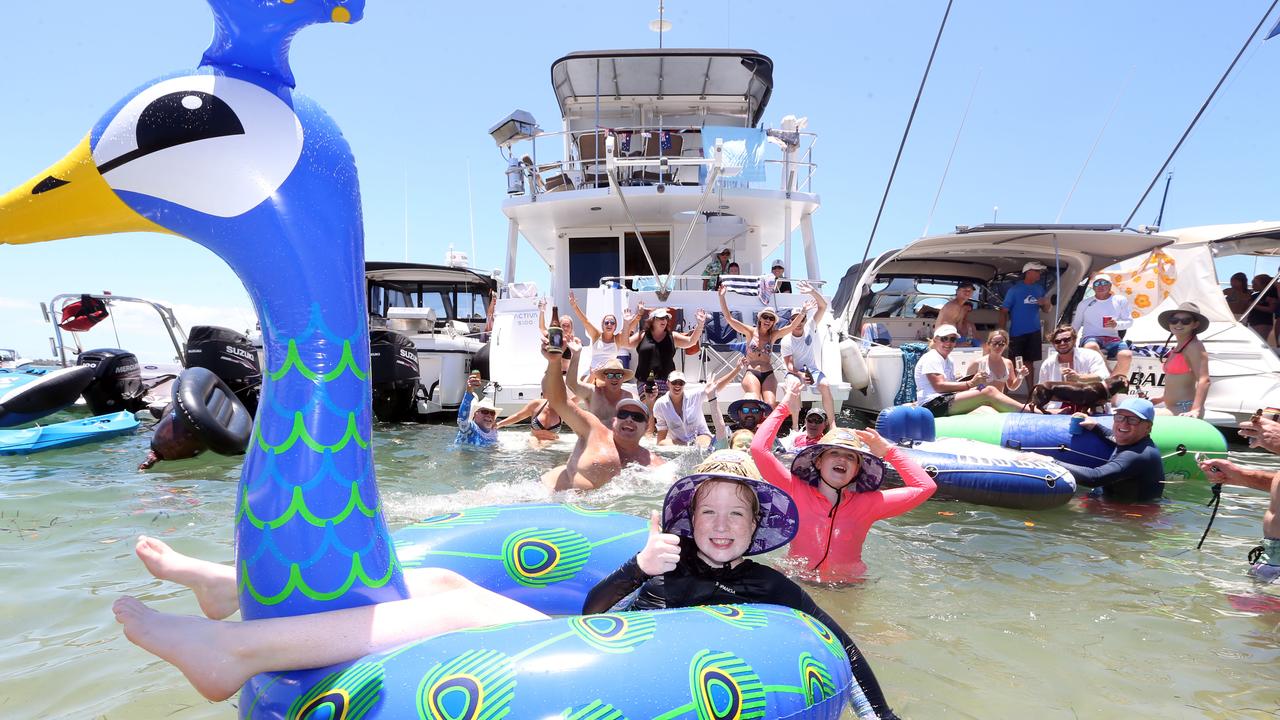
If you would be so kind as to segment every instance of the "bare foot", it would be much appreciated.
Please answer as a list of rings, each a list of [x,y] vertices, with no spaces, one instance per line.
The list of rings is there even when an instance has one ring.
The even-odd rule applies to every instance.
[[[240,668],[234,660],[227,624],[192,616],[172,615],[155,611],[135,598],[124,597],[115,601],[113,609],[117,622],[123,625],[126,637],[135,644],[177,667],[200,694],[209,700],[222,701],[234,695],[253,674]]]
[[[190,557],[175,550],[162,541],[146,536],[139,536],[135,552],[151,574],[158,579],[172,581],[190,588],[195,594],[202,612],[210,619],[221,620],[235,613],[239,609],[234,568]]]

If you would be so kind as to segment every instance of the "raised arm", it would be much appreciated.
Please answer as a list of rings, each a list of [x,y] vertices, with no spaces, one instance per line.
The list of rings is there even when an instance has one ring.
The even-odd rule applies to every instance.
[[[589,403],[594,392],[594,382],[582,383],[579,377],[579,369],[582,352],[581,342],[574,340],[566,343],[567,347],[573,352],[568,365],[564,372],[565,383],[569,392],[585,402]]]
[[[773,446],[781,424],[790,414],[790,402],[799,391],[795,383],[788,383],[782,397],[770,415],[756,430],[751,447],[751,454],[764,480],[777,487],[790,493],[795,490],[796,480],[773,452]]]
[[[753,328],[734,318],[731,313],[726,300],[727,287],[722,285],[718,291],[719,302],[725,319],[735,331],[749,338],[754,331]]]
[[[568,390],[565,383],[565,376],[562,372],[562,358],[560,354],[549,352],[545,335],[540,349],[547,362],[547,366],[542,383],[542,387],[545,398],[556,412],[580,437],[588,437],[595,430],[603,429],[603,425],[595,416],[579,407],[576,403],[571,403],[568,398]]]
[[[813,318],[815,325],[821,321],[828,306],[828,303],[819,291],[806,281],[801,281],[797,284],[800,291],[811,296],[816,308]]]
[[[787,335],[792,333],[796,327],[802,327],[807,320],[807,302],[805,311],[793,313],[791,320],[788,324],[780,328],[775,327],[771,333],[768,342],[771,345]]]
[[[576,316],[583,327],[587,335],[593,343],[600,338],[600,330],[590,322],[580,307],[577,301],[574,293],[570,291],[568,296],[570,308]]]
[[[676,348],[682,349],[690,347],[697,343],[702,333],[707,316],[705,310],[699,309],[696,314],[696,322],[694,327],[691,332],[687,334],[681,333],[672,333],[673,343]]]
[[[935,482],[919,464],[913,460],[901,449],[891,444],[872,429],[853,431],[868,447],[872,453],[887,461],[900,476],[904,483],[904,487],[877,491],[880,501],[878,509],[878,517],[882,519],[903,514],[923,503],[933,495],[937,487]]]
[[[642,339],[644,334],[644,321],[648,314],[648,310],[645,306],[643,302],[637,304],[637,308],[635,314],[628,322],[629,326],[634,326],[634,331],[629,333],[627,337],[628,347],[636,347]]]
[[[542,335],[546,335],[547,329],[545,314],[546,298],[539,298],[538,305],[538,312],[539,330]]]

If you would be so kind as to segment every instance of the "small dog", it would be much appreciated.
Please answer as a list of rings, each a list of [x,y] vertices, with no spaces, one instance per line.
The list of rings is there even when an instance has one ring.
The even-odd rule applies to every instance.
[[[1106,379],[1082,383],[1052,381],[1038,384],[1032,388],[1028,401],[1023,407],[1022,412],[1039,412],[1043,414],[1049,414],[1045,407],[1051,401],[1062,401],[1064,411],[1089,413],[1100,412],[1111,397],[1119,393],[1125,393],[1128,389],[1127,379],[1122,375],[1115,375]]]

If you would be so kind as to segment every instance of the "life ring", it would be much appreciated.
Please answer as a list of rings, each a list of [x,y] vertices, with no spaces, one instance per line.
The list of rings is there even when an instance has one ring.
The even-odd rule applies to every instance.
[[[827,629],[808,616],[788,608],[768,605],[724,606],[579,616],[586,592],[644,546],[649,526],[642,518],[559,503],[465,508],[427,518],[392,534],[404,567],[433,566],[456,570],[481,585],[550,614],[573,615],[553,620],[449,633],[340,666],[301,672],[258,675],[242,690],[241,705],[253,718],[350,718],[358,708],[361,718],[406,717],[447,720],[503,716],[611,719],[656,717],[680,710],[700,718],[838,718],[853,684],[845,651]]]

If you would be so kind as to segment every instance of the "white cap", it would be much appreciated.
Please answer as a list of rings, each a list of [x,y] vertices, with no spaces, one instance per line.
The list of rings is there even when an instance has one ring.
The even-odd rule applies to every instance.
[[[775,268],[785,268],[785,266],[782,259],[775,259],[770,267]]]
[[[670,318],[671,314],[667,308],[663,307],[655,310],[651,313],[651,317],[655,319],[666,318]]]
[[[941,337],[951,335],[960,335],[957,329],[954,325],[948,324],[943,324],[935,328],[933,335],[935,337]]]
[[[1048,268],[1044,265],[1036,261],[1028,261],[1022,268],[1022,274],[1032,270],[1038,270],[1042,271]]]
[[[687,382],[684,373],[680,371],[676,370],[669,373],[667,379],[668,383],[679,382]]]

